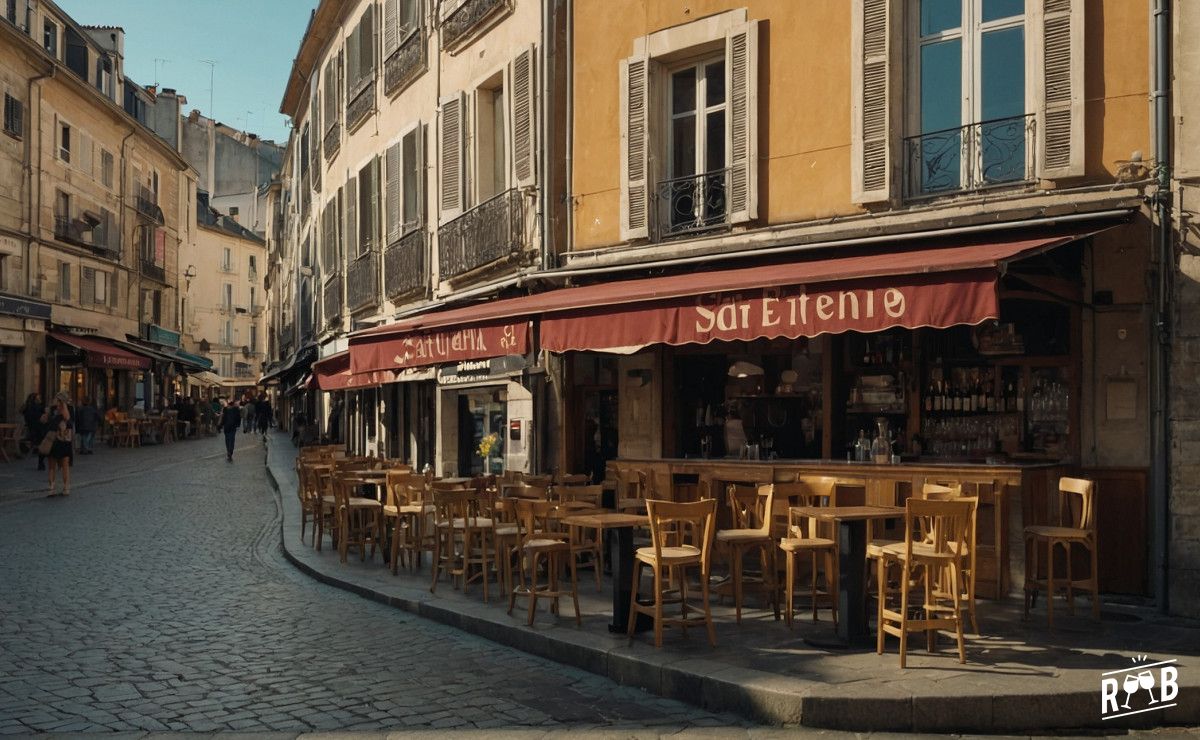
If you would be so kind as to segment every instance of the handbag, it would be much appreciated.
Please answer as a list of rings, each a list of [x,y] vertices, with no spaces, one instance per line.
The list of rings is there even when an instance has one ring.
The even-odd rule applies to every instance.
[[[38,446],[37,451],[40,456],[46,456],[50,454],[53,444],[57,437],[56,432],[48,432]]]

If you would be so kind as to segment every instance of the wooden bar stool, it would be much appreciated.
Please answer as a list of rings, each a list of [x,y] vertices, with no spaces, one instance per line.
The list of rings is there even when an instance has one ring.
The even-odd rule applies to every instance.
[[[1027,555],[1024,590],[1024,617],[1028,618],[1029,609],[1039,590],[1045,589],[1049,628],[1054,626],[1054,595],[1057,588],[1065,588],[1069,612],[1074,615],[1074,589],[1086,588],[1091,592],[1092,617],[1100,620],[1100,603],[1098,591],[1098,570],[1095,509],[1096,482],[1084,479],[1061,477],[1059,484],[1059,525],[1036,525],[1024,527],[1024,535]],[[1090,573],[1086,579],[1075,579],[1072,572],[1072,551],[1075,544],[1087,549],[1090,559]],[[1060,545],[1065,553],[1066,580],[1059,582],[1055,580],[1055,552]],[[1039,578],[1039,548],[1045,543],[1045,579]]]

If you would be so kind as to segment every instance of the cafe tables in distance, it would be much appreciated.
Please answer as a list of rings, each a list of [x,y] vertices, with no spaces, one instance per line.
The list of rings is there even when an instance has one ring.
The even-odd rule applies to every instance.
[[[798,507],[794,509],[798,514],[826,522],[835,522],[838,526],[839,567],[838,588],[838,618],[835,641],[805,640],[810,644],[820,647],[847,648],[874,645],[869,627],[866,603],[865,563],[866,559],[866,525],[868,521],[898,519],[904,516],[905,508],[896,506],[820,506],[814,507]]]
[[[594,511],[568,514],[559,518],[563,524],[600,530],[613,529],[609,554],[613,581],[613,620],[608,629],[615,634],[627,632],[634,568],[633,527],[649,524],[647,515],[639,515],[593,510]]]

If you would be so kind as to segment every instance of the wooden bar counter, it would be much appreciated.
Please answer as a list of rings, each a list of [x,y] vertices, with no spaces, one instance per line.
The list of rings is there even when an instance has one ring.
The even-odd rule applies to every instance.
[[[720,501],[719,511],[725,511],[725,487],[730,484],[750,484],[793,481],[805,477],[834,477],[846,482],[848,491],[838,505],[904,505],[904,501],[928,481],[957,481],[964,485],[965,493],[980,495],[977,523],[978,551],[977,594],[987,598],[1002,598],[1024,580],[1024,545],[1022,537],[1025,521],[1042,521],[1056,489],[1058,478],[1069,470],[1062,463],[1015,461],[991,464],[936,459],[884,464],[830,460],[755,460],[691,458],[659,459],[620,458],[608,464],[622,489],[638,479],[638,471],[647,473],[651,484],[650,497],[689,500],[711,497]],[[902,538],[902,531],[883,536]]]

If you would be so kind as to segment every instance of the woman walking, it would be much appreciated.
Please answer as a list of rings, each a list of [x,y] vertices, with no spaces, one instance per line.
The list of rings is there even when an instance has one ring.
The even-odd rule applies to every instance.
[[[49,486],[49,497],[70,495],[70,469],[73,462],[74,434],[74,423],[66,394],[61,392],[56,395],[53,409],[50,415],[48,429],[55,435],[48,456],[49,462],[48,472]],[[63,485],[61,492],[55,493],[55,469],[61,469]]]

